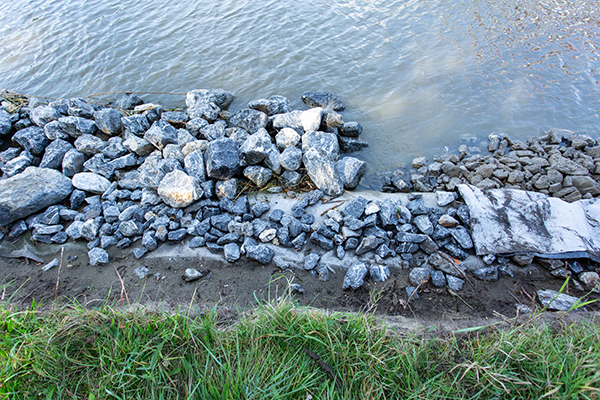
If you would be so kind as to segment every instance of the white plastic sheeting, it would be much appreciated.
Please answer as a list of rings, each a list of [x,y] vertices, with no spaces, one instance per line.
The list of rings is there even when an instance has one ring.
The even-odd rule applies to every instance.
[[[510,189],[481,190],[471,185],[459,185],[458,188],[470,211],[471,233],[477,255],[497,254],[502,255],[529,253],[548,258],[574,258],[587,257],[600,261],[600,200],[596,199],[578,201],[571,203],[539,193]]]

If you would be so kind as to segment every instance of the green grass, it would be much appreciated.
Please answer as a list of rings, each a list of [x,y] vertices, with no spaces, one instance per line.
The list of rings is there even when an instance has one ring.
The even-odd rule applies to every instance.
[[[481,331],[435,339],[396,335],[388,331],[371,314],[328,314],[305,308],[297,308],[288,299],[262,305],[231,326],[221,326],[216,312],[197,318],[145,311],[119,311],[107,306],[97,310],[86,310],[76,306],[58,307],[52,312],[42,312],[34,305],[27,311],[13,311],[8,304],[0,308],[0,398],[97,399],[173,399],[178,398],[219,399],[436,399],[464,398],[589,399],[600,398],[600,326],[582,323],[557,327],[529,324],[504,330],[489,328]],[[306,349],[320,356],[321,365],[310,356]],[[333,371],[334,377],[327,376],[327,366]]]

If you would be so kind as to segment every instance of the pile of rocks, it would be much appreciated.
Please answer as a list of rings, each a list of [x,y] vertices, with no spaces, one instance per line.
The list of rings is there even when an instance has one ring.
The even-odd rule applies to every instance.
[[[91,261],[95,264],[107,261],[105,248],[112,245],[124,247],[141,238],[145,249],[152,250],[158,241],[180,241],[187,233],[202,236],[217,225],[226,233],[228,224],[211,220],[222,212],[230,212],[248,222],[249,205],[244,197],[233,203],[240,179],[250,179],[257,187],[264,187],[274,175],[287,186],[296,186],[306,173],[326,195],[338,196],[346,189],[355,188],[365,171],[365,163],[353,157],[340,157],[340,153],[350,153],[366,147],[366,143],[358,139],[363,128],[356,122],[344,122],[340,113],[346,106],[335,94],[321,92],[305,92],[301,98],[311,109],[293,111],[287,98],[276,96],[251,102],[248,107],[234,113],[226,111],[234,98],[230,92],[219,90],[193,90],[186,95],[187,111],[165,111],[157,104],[146,104],[134,94],[123,97],[112,107],[91,104],[80,98],[50,102],[47,106],[32,98],[29,105],[12,114],[0,107],[0,140],[11,139],[15,146],[0,153],[0,241],[6,234],[10,238],[18,237],[27,230],[33,230],[32,240],[45,243],[64,243],[68,238],[89,240]],[[209,219],[213,223],[203,232]],[[138,249],[136,255],[140,257],[144,250]]]
[[[426,192],[437,190],[445,190],[454,191],[457,185],[463,183],[471,184],[481,189],[504,188],[513,188],[544,193],[569,202],[596,197],[600,194],[600,148],[598,140],[585,135],[577,134],[567,130],[553,129],[543,136],[532,138],[524,142],[496,134],[489,135],[487,148],[489,155],[477,154],[478,149],[461,145],[458,153],[442,157],[435,157],[434,162],[428,164],[428,160],[424,157],[415,158],[411,164],[414,169],[410,172],[400,169],[385,175],[383,180],[384,190],[407,192],[411,191]]]

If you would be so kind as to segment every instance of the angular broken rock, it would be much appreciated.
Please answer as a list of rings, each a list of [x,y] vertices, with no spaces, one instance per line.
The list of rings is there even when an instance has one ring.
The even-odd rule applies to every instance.
[[[174,208],[183,208],[190,205],[201,197],[203,193],[203,191],[198,180],[194,177],[189,176],[185,172],[178,170],[174,170],[164,176],[159,185],[157,191],[158,194],[165,203]]]
[[[267,127],[268,118],[266,114],[260,111],[254,109],[246,108],[237,112],[231,116],[228,120],[228,124],[231,126],[235,126],[244,129],[251,134],[256,133],[259,129]]]
[[[320,107],[333,109],[335,111],[342,111],[345,109],[345,105],[343,102],[336,94],[320,91],[314,92],[312,91],[308,91],[303,93],[301,97],[303,102],[310,107]]]
[[[239,154],[238,143],[236,140],[228,138],[222,138],[210,142],[205,153],[207,175],[212,178],[223,180],[233,177],[240,167],[240,158]]]
[[[350,189],[355,189],[358,185],[361,179],[366,171],[366,163],[354,157],[344,157],[337,161],[336,166],[336,170],[341,178],[345,188]]]
[[[323,191],[326,195],[336,197],[342,194],[344,189],[343,183],[335,168],[335,163],[322,150],[312,147],[306,151],[303,157],[304,164],[308,174],[311,179],[321,191]]]
[[[95,122],[99,130],[109,135],[114,136],[120,134],[122,131],[122,126],[121,119],[123,115],[117,110],[113,108],[105,108],[98,111],[94,112],[94,116]]]
[[[580,303],[580,299],[576,297],[557,292],[553,290],[538,290],[537,292],[539,300],[543,306],[551,310],[564,311],[569,311],[579,303]]]
[[[347,272],[344,278],[343,287],[344,291],[346,289],[358,290],[364,283],[364,280],[368,272],[368,269],[365,263],[358,262],[352,265]]]
[[[27,167],[25,171],[8,179],[0,180],[0,226],[6,225],[19,219],[46,208],[51,205],[59,203],[65,199],[71,194],[73,187],[70,179],[66,177],[58,171],[52,169],[33,167]]]
[[[261,188],[267,185],[272,176],[272,172],[270,169],[259,166],[250,166],[245,168],[243,172],[244,176],[252,181],[257,187]]]
[[[107,264],[109,261],[109,256],[107,252],[103,249],[96,247],[95,247],[88,252],[89,259],[91,265],[96,266],[104,264]]]
[[[195,269],[194,269],[189,268],[185,270],[183,278],[185,282],[191,282],[199,279],[202,277],[202,273]]]
[[[26,128],[25,128],[18,131],[13,135],[12,140],[13,142],[18,144],[26,150],[35,155],[42,155],[46,147],[50,142],[45,133],[44,129],[36,126],[31,126]]]
[[[385,265],[377,264],[373,264],[369,266],[369,273],[371,277],[371,279],[375,282],[383,282],[389,278],[390,277],[390,273],[389,268]]]
[[[270,248],[264,245],[258,245],[254,246],[250,246],[246,247],[246,256],[251,259],[266,265],[266,264],[270,263],[274,256],[274,251]]]
[[[158,149],[161,150],[168,144],[177,144],[178,132],[174,127],[164,120],[160,119],[154,123],[151,127],[144,135],[144,139],[148,141]]]

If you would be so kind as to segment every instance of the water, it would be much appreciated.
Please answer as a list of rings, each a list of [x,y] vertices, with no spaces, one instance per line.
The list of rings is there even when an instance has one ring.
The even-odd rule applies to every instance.
[[[447,147],[453,150],[468,137],[484,139],[492,132],[501,132],[522,140],[553,127],[569,129],[600,138],[600,22],[597,1],[521,0],[412,0],[404,1],[276,0],[258,1],[224,0],[219,2],[182,0],[166,3],[156,0],[102,0],[70,1],[13,0],[0,3],[0,87],[16,92],[65,98],[120,90],[183,93],[195,88],[225,88],[237,96],[229,110],[241,109],[251,100],[276,94],[287,96],[296,108],[303,108],[299,95],[306,90],[325,90],[339,94],[347,106],[343,119],[360,121],[364,128],[363,137],[371,146],[356,155],[368,163],[369,176],[362,182],[364,186],[377,186],[377,175],[423,154],[430,158]],[[167,107],[184,106],[184,96],[144,95],[146,101],[159,102]]]

